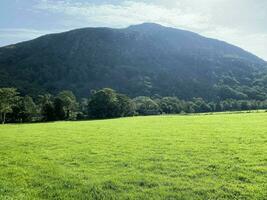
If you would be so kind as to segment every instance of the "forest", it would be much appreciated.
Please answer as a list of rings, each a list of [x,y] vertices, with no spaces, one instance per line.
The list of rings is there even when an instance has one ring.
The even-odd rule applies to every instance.
[[[208,102],[217,102],[229,99],[244,100],[256,100],[263,101],[267,99],[267,63],[263,60],[252,54],[225,42],[204,37],[192,32],[166,27],[156,24],[145,23],[122,29],[100,28],[89,28],[79,29],[57,34],[46,35],[36,39],[0,48],[0,87],[13,87],[18,89],[22,95],[29,95],[36,99],[38,95],[49,93],[56,95],[64,90],[71,90],[77,98],[88,98],[90,90],[98,90],[104,88],[111,88],[132,98],[143,96],[177,97],[182,100],[190,101],[195,97],[200,97]]]
[[[257,100],[244,100],[228,99],[221,101],[212,101],[208,102],[200,98],[194,98],[189,101],[181,100],[176,97],[163,97],[156,95],[151,97],[147,96],[140,96],[133,98],[131,98],[124,94],[119,93],[110,88],[105,88],[98,90],[92,90],[88,98],[77,99],[72,91],[64,90],[55,95],[48,94],[38,95],[35,99],[28,95],[24,96],[21,95],[16,88],[0,88],[0,119],[2,123],[15,123],[44,122],[69,120],[106,119],[123,117],[136,116],[171,114],[178,114],[201,113],[211,112],[234,111],[254,110],[263,109],[267,109],[267,100],[263,101]]]

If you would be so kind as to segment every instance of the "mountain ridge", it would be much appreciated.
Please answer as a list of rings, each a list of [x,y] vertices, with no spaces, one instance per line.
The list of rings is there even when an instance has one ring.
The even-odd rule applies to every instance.
[[[126,28],[116,29],[103,27],[99,28],[83,28],[55,34],[50,34],[25,42],[0,48],[0,58],[1,86],[10,86],[17,87],[24,93],[37,93],[33,90],[54,93],[63,89],[73,90],[80,98],[89,95],[89,90],[104,87],[111,87],[132,96],[149,95],[177,96],[183,99],[187,99],[199,96],[208,99],[215,99],[221,96],[216,88],[223,80],[223,76],[230,76],[238,85],[228,85],[231,89],[244,92],[239,88],[245,86],[252,87],[258,73],[265,71],[266,62],[258,57],[240,48],[222,41],[208,38],[192,32],[150,23],[130,26]],[[263,89],[256,89],[261,93]],[[253,98],[244,93],[248,98]],[[248,77],[251,81],[245,81]],[[184,89],[187,85],[190,88]]]
[[[101,27],[88,27],[73,29],[74,30],[63,31],[58,33],[54,33],[46,34],[36,38],[26,41],[20,42],[13,44],[7,45],[0,47],[0,49],[3,48],[9,48],[15,45],[17,45],[37,40],[44,37],[55,36],[61,34],[63,34],[78,31],[83,31],[99,29],[100,30],[125,30],[133,29],[137,30],[141,28],[145,28],[145,29],[149,28],[151,31],[151,28],[156,28],[169,29],[171,30],[184,32],[190,34],[204,38],[210,40],[212,40],[223,43],[227,45],[230,45],[241,50],[254,56],[258,59],[262,61],[263,63],[267,63],[267,61],[264,59],[252,53],[251,52],[236,45],[234,45],[230,43],[223,40],[215,39],[217,38],[208,37],[201,35],[201,34],[186,30],[182,29],[174,28],[175,27],[165,26],[160,24],[148,22],[144,22],[144,23],[133,25],[123,28],[119,28]]]

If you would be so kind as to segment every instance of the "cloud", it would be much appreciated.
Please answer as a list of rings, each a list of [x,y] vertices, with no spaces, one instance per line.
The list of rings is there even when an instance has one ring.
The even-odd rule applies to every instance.
[[[35,38],[39,37],[46,34],[58,32],[62,32],[59,30],[53,30],[47,31],[43,30],[27,29],[14,29],[8,28],[10,29],[0,29],[0,46],[3,46],[16,43],[23,41],[26,41]]]
[[[212,30],[206,31],[205,30],[202,34],[209,37],[215,37],[218,39],[224,40],[228,42],[229,43],[234,44],[247,50],[250,52],[254,53],[264,59],[267,60],[267,49],[265,44],[267,43],[267,34],[259,32],[252,33],[248,33],[238,29],[222,27],[217,27]]]
[[[137,1],[120,1],[116,3],[112,2],[108,3],[90,3],[67,0],[54,1],[50,0],[42,0],[36,7],[36,9],[53,13],[61,13],[68,17],[64,22],[66,27],[72,28],[90,26],[125,27],[129,25],[145,22],[154,22],[160,24],[193,31],[211,37],[220,39],[234,44],[251,51],[256,54],[267,59],[267,49],[262,45],[266,42],[267,34],[267,1],[261,0],[180,0],[175,1],[171,0]]]
[[[206,28],[207,24],[206,22],[207,20],[206,16],[196,14],[189,12],[185,12],[181,9],[176,7],[172,8],[167,8],[158,4],[147,3],[145,2],[127,1],[123,1],[119,4],[106,4],[80,3],[69,1],[58,1],[44,0],[35,7],[38,9],[48,11],[55,13],[63,13],[68,16],[71,16],[74,23],[95,26],[100,26],[123,27],[134,24],[145,22],[156,22],[160,23],[164,25],[174,26],[182,28],[186,28],[201,29]]]
[[[146,22],[153,22],[177,28],[189,30],[206,36],[223,40],[250,51],[267,60],[267,50],[266,46],[267,40],[267,1],[263,0],[167,0],[140,0],[138,1],[132,0],[45,0],[31,0],[36,3],[28,9],[33,13],[36,14],[41,26],[46,24],[46,29],[52,27],[67,30],[84,27],[97,27],[102,26],[120,28],[135,24]],[[21,40],[31,39],[47,33],[51,33],[55,30],[43,31],[28,29],[25,30],[21,29],[6,30],[0,29],[0,45],[3,45],[4,40],[6,45],[12,41],[18,42]]]

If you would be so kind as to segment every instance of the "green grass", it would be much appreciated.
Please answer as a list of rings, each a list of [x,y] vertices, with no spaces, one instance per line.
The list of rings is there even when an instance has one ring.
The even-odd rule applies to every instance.
[[[243,113],[241,114],[223,114],[207,115],[139,117],[110,120],[75,122],[67,122],[15,125],[0,125],[0,199],[115,199],[205,199],[267,199],[267,113]]]

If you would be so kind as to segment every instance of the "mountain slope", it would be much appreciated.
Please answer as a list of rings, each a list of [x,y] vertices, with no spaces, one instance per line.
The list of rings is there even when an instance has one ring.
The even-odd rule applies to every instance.
[[[132,96],[147,95],[177,96],[183,99],[189,99],[195,97],[202,97],[206,99],[226,98],[227,94],[231,93],[230,98],[247,98],[264,99],[267,92],[264,84],[265,76],[261,73],[266,70],[266,63],[259,58],[239,48],[221,41],[207,38],[191,32],[161,26],[161,25],[144,23],[140,25],[132,26],[125,29],[95,28],[85,28],[58,34],[47,35],[30,41],[4,47],[0,49],[0,86],[14,86],[24,93],[35,94],[45,92],[54,93],[63,89],[71,89],[80,97],[88,96],[90,90],[105,87],[111,87]],[[252,93],[246,92],[251,89]]]

